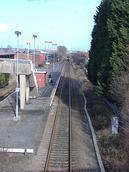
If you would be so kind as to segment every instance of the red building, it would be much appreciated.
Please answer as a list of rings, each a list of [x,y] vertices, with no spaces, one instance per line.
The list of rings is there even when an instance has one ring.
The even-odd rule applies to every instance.
[[[43,52],[38,52],[40,53],[36,53],[35,58],[35,66],[37,67],[42,66],[45,62],[46,58],[46,54]],[[28,58],[26,53],[19,53],[19,59],[22,59],[27,60],[27,58]],[[33,62],[34,55],[33,54],[29,54],[29,60],[33,60],[31,61]],[[16,53],[14,56],[14,59],[16,59]]]
[[[42,66],[44,63],[45,65],[46,55],[45,53],[41,53],[37,55],[39,56],[36,57],[36,61],[37,65],[35,66],[39,67],[37,66]]]
[[[42,88],[45,87],[45,86],[47,82],[47,72],[40,71],[36,71],[38,72],[35,72],[38,85],[38,88]]]

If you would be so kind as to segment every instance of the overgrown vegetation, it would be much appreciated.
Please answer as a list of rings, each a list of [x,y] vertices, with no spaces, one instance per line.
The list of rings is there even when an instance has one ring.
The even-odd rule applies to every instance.
[[[99,97],[96,97],[97,102],[92,95],[95,95],[95,91],[93,90],[91,95],[87,96],[89,106],[89,112],[91,116],[93,124],[99,138],[99,143],[101,151],[105,166],[107,171],[129,171],[129,167],[128,163],[129,159],[129,113],[128,109],[129,105],[129,0],[102,0],[100,6],[98,7],[96,15],[94,17],[95,25],[92,33],[92,37],[91,48],[89,54],[90,60],[88,66],[88,76],[91,82],[96,86],[98,95],[103,95],[114,101],[119,109],[119,132],[117,136],[113,136],[109,129],[110,125],[105,123],[105,119],[110,121],[111,119],[110,115],[106,112],[106,108],[101,101],[101,107],[98,103]],[[95,103],[97,108],[90,107],[90,105],[94,106]],[[103,124],[105,127],[104,129]]]
[[[77,76],[80,83],[81,88],[85,95],[87,100],[87,109],[91,119],[97,138],[97,140],[99,148],[101,154],[105,169],[106,172],[112,172],[116,171],[123,172],[128,172],[129,170],[129,144],[129,139],[128,137],[129,133],[127,128],[123,128],[127,130],[127,134],[124,129],[123,132],[120,132],[116,135],[112,135],[111,128],[111,117],[113,116],[113,112],[111,110],[103,100],[101,96],[97,96],[96,91],[96,86],[92,85],[92,84],[87,78],[85,75],[84,71],[81,67],[76,65],[74,68],[75,68],[75,72]],[[121,126],[119,126],[119,129],[121,129]]]
[[[0,87],[2,87],[8,84],[9,78],[9,74],[0,74]]]
[[[129,46],[128,48],[129,42],[129,1],[127,0],[102,0],[102,1],[99,7],[98,7],[96,15],[94,17],[95,25],[92,33],[92,37],[91,48],[89,53],[90,59],[88,66],[88,72],[90,81],[94,84],[97,85],[98,91],[98,93],[102,95],[103,94],[113,99],[114,97],[114,86],[119,87],[119,82],[129,71]],[[123,85],[129,85],[129,79],[128,82],[128,84],[126,79],[126,81],[121,84]],[[115,100],[117,101],[117,97]],[[116,89],[119,90],[119,88]]]

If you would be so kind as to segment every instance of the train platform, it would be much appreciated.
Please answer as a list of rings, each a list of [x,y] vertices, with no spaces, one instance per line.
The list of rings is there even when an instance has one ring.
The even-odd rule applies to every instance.
[[[25,109],[23,110],[19,110],[19,114],[20,118],[17,122],[13,120],[13,119],[15,115],[15,93],[14,93],[10,96],[0,103],[0,148],[6,148],[27,149],[33,149],[35,154],[40,143],[41,138],[45,128],[46,123],[50,108],[50,97],[52,93],[54,87],[60,75],[60,70],[56,69],[53,73],[50,69],[49,73],[51,73],[53,80],[53,84],[48,83],[44,88],[39,90],[39,96],[35,99],[29,99],[29,102],[25,105]]]

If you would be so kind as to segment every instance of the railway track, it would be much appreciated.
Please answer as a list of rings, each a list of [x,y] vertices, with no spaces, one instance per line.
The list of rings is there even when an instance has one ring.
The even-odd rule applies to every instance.
[[[84,106],[84,101],[82,96],[79,91],[79,85],[76,79],[75,78],[73,68],[72,68],[70,63],[66,61],[65,65],[64,72],[59,83],[59,85],[57,91],[58,103],[56,111],[56,113],[53,124],[52,132],[48,131],[51,135],[47,154],[44,167],[44,172],[70,172],[75,171],[73,172],[82,171],[94,171],[99,172],[101,171],[99,167],[98,161],[97,159],[89,125],[87,118],[86,118],[83,106]]]
[[[58,94],[59,97],[58,104],[55,118],[53,127],[50,141],[49,146],[47,157],[45,165],[44,172],[55,171],[72,171],[71,160],[71,108],[70,85],[70,69],[69,65],[64,66],[67,68],[64,72],[63,78],[61,78],[60,87],[59,91],[58,89],[59,95]],[[68,106],[64,103],[63,104],[62,98],[64,98],[64,101],[67,102],[68,102],[69,106]]]
[[[57,109],[55,118],[52,132],[49,147],[46,162],[44,170],[44,172],[47,171],[68,171],[68,169],[70,169],[69,158],[70,152],[69,154],[70,150],[69,144],[70,146],[69,139],[69,131],[70,133],[69,126],[69,108],[61,101],[63,96],[64,97],[66,98],[65,101],[69,101],[69,88],[67,84],[69,76],[68,75],[70,74],[67,74],[65,69],[64,72],[63,78],[61,78],[59,93],[59,97]]]
[[[8,87],[10,86],[3,88],[0,89],[0,102],[7,98],[9,96],[14,92],[15,92],[15,90],[14,86],[12,86]]]

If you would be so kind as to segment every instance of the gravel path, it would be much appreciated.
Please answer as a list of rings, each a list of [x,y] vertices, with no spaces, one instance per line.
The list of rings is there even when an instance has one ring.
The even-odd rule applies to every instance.
[[[80,90],[80,88],[78,82],[74,73],[73,68],[71,68],[71,79],[72,89],[73,87],[71,94],[73,98],[72,101],[72,148],[73,152],[72,156],[73,164],[73,171],[89,171],[95,172],[99,171],[98,163],[97,162],[93,144],[90,130],[87,118],[86,118],[84,110],[83,111],[84,102],[83,98],[79,90]]]

